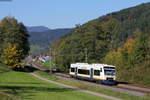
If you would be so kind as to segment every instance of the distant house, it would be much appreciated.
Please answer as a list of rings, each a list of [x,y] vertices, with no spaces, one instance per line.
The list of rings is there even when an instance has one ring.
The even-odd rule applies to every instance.
[[[50,57],[48,56],[43,56],[39,57],[39,60],[43,62],[46,62],[50,60]]]

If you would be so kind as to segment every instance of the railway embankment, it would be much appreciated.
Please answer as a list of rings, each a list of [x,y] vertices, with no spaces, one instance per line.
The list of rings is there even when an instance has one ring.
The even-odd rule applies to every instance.
[[[150,94],[149,90],[150,90],[149,88],[145,88],[134,86],[133,86],[126,84],[120,84],[117,86],[110,86],[99,84],[98,84],[91,82],[80,80],[75,79],[71,78],[70,77],[69,75],[60,73],[51,74],[40,71],[39,71],[35,72],[35,73],[41,76],[49,79],[52,80],[62,83],[69,85],[74,86],[85,89],[96,92],[101,93],[112,96],[125,99],[126,100],[149,100],[150,98]],[[34,66],[38,67],[38,65],[33,64]],[[128,99],[130,98],[135,98],[133,99]],[[40,67],[42,67],[41,65]]]

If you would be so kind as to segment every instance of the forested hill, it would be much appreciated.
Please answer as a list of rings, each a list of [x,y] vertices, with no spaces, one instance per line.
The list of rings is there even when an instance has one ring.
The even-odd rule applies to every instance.
[[[55,62],[59,67],[59,69],[67,71],[70,63],[80,62],[97,63],[104,63],[111,64],[117,66],[117,76],[118,80],[121,80],[131,82],[146,84],[150,84],[150,77],[147,77],[150,71],[150,52],[149,54],[150,48],[150,3],[146,3],[130,8],[121,10],[121,11],[111,13],[88,22],[82,25],[77,25],[77,27],[71,31],[71,33],[59,40],[54,42],[52,45],[53,50],[56,56],[55,57]]]
[[[37,45],[43,47],[48,47],[52,41],[64,36],[69,33],[71,29],[67,28],[69,29],[65,28],[67,29],[50,29],[44,26],[34,26],[32,27],[27,27],[30,37],[29,40],[32,46],[33,45]]]
[[[113,34],[114,35],[115,35],[117,36],[113,38],[115,38],[119,41],[118,42],[126,40],[127,38],[131,36],[134,31],[138,29],[139,30],[144,33],[150,33],[150,7],[150,3],[144,3],[142,4],[131,8],[125,9],[124,9],[118,12],[114,12],[101,17],[97,19],[98,21],[107,22],[111,20],[112,19],[117,19],[115,20],[119,22],[119,25]]]
[[[41,32],[51,30],[47,27],[43,26],[27,26],[27,30],[30,32]]]

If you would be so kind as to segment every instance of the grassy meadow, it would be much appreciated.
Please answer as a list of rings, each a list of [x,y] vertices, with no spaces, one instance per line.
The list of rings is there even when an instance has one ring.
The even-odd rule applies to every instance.
[[[53,84],[40,80],[34,77],[27,73],[23,72],[19,72],[13,71],[0,67],[1,68],[0,73],[0,100],[93,100],[108,100],[103,98],[102,98],[92,95],[75,90],[67,88]],[[5,94],[6,96],[2,95]],[[10,95],[11,97],[11,98],[9,97]]]

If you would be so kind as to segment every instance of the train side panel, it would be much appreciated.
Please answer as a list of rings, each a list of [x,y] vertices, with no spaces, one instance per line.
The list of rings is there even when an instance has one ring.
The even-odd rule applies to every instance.
[[[84,79],[92,81],[97,81],[104,84],[109,84],[111,85],[116,84],[115,79],[116,78],[114,73],[114,75],[109,75],[111,74],[109,73],[114,71],[111,69],[107,69],[109,68],[108,65],[104,64],[106,65],[102,64],[93,64],[81,63],[77,63],[75,64],[71,64],[70,70],[69,74],[73,77],[81,79]],[[114,68],[114,66],[109,67],[112,68]],[[106,68],[103,66],[107,66]]]

